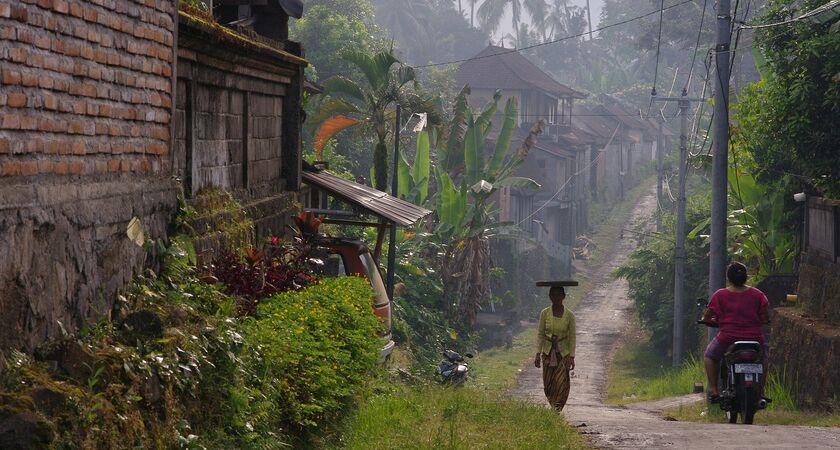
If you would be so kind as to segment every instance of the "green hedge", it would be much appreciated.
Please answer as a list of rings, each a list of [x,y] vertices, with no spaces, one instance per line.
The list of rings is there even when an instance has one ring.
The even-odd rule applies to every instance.
[[[379,328],[379,321],[372,313],[373,290],[365,279],[353,277],[325,278],[319,284],[301,291],[282,293],[261,303],[256,318],[249,319],[244,323],[243,334],[245,345],[242,358],[252,373],[252,379],[247,384],[248,397],[268,405],[261,412],[270,416],[283,417],[286,426],[295,429],[307,429],[333,417],[340,411],[342,406],[376,369],[381,342],[376,333]]]
[[[340,418],[343,405],[377,367],[380,340],[376,334],[380,323],[371,312],[372,289],[364,279],[352,277],[326,279],[309,288],[264,299],[257,317],[236,318],[233,298],[221,292],[221,286],[200,281],[194,268],[195,257],[188,240],[178,236],[165,252],[161,276],[150,274],[137,280],[120,300],[114,322],[105,321],[82,332],[80,336],[66,338],[41,348],[38,360],[15,352],[0,375],[0,417],[10,411],[38,414],[49,437],[43,448],[91,449],[98,448],[210,448],[262,449],[283,447],[323,430],[314,426]],[[119,323],[139,312],[158,327],[127,328]],[[46,405],[34,400],[46,392],[52,400]],[[42,360],[58,360],[57,370]],[[144,335],[144,328],[157,329]]]

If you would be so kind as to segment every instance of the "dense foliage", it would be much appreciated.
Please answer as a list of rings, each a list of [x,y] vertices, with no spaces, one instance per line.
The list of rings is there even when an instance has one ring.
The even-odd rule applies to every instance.
[[[371,312],[372,290],[368,282],[362,278],[348,276],[323,280],[318,284],[302,291],[280,294],[263,301],[258,308],[258,317],[245,320],[242,333],[245,344],[242,358],[246,366],[252,369],[244,390],[250,402],[261,406],[259,415],[254,416],[252,411],[243,411],[242,420],[260,420],[267,426],[278,420],[291,429],[315,427],[327,419],[335,417],[357,389],[369,379],[376,367],[380,340],[375,337],[380,324]]]
[[[840,140],[840,57],[840,33],[828,30],[832,23],[818,24],[807,21],[799,21],[758,31],[757,43],[766,59],[764,79],[750,88],[740,101],[737,118],[745,135],[743,141],[748,151],[753,154],[763,181],[772,181],[786,174],[795,174],[800,180],[830,196],[840,197],[840,154],[837,150],[837,144]],[[827,3],[829,0],[809,0],[798,2],[790,0],[770,0],[761,21],[769,23],[787,20]]]
[[[341,57],[345,52],[353,50],[373,53],[385,49],[386,44],[377,25],[373,21],[373,9],[368,0],[315,0],[306,2],[306,10],[303,18],[290,21],[290,38],[303,44],[307,60],[311,63],[309,74],[319,81],[337,74],[356,76],[361,75],[351,62],[345,60]]]
[[[14,353],[0,379],[0,414],[36,413],[44,417],[39,429],[43,439],[55,448],[81,449],[108,448],[279,448],[305,435],[312,429],[341,412],[344,404],[375,369],[380,341],[376,333],[379,326],[370,309],[372,291],[367,281],[357,278],[326,279],[306,290],[290,292],[266,299],[257,317],[237,319],[235,299],[224,293],[222,285],[202,282],[195,267],[195,256],[188,239],[180,236],[165,250],[161,275],[148,272],[120,298],[113,319],[84,330],[81,335],[46,344],[37,350],[34,358]]]
[[[373,0],[377,21],[389,37],[394,39],[397,50],[410,64],[418,65],[447,60],[468,58],[479,52],[486,45],[489,35],[476,27],[471,27],[466,18],[456,10],[455,5],[451,0]]]

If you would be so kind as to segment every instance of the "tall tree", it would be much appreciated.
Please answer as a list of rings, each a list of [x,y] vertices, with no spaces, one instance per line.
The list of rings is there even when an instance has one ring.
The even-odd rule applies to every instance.
[[[434,12],[428,0],[380,0],[375,2],[377,21],[389,30],[393,38],[402,43],[412,42],[414,45],[418,44],[428,46],[431,37],[428,32],[434,17]]]
[[[512,25],[517,35],[519,35],[519,31],[522,20],[522,13],[527,12],[535,26],[539,27],[544,19],[546,10],[546,4],[545,0],[485,0],[478,9],[478,15],[481,21],[483,27],[492,33],[496,31],[500,25],[506,10],[510,8],[512,16]]]
[[[762,81],[750,87],[739,100],[737,118],[745,137],[744,142],[756,161],[760,179],[767,181],[779,178],[781,174],[792,173],[811,187],[831,197],[840,198],[840,152],[837,147],[840,137],[840,34],[830,28],[838,26],[836,20],[823,23],[796,21],[760,30],[756,40],[766,60]],[[770,0],[760,23],[774,23],[789,20],[826,3],[830,0],[808,0],[800,2],[789,0]]]
[[[543,127],[543,120],[539,121],[516,150],[511,152],[511,143],[518,113],[515,99],[508,99],[501,114],[501,127],[492,152],[486,152],[492,119],[496,114],[501,94],[497,92],[493,101],[477,115],[467,106],[466,97],[469,91],[465,86],[456,100],[448,134],[438,146],[438,162],[433,169],[437,182],[436,207],[438,222],[434,233],[444,246],[445,250],[441,263],[441,274],[451,317],[469,328],[474,324],[477,310],[489,295],[489,279],[490,267],[489,238],[515,226],[511,224],[500,223],[494,219],[491,198],[501,187],[538,188],[538,184],[531,179],[514,176],[515,169],[522,163]],[[460,181],[459,188],[454,180]]]

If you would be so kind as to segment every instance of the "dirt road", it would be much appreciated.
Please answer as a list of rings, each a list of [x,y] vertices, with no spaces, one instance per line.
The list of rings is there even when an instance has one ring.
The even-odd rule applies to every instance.
[[[626,326],[632,310],[625,280],[611,280],[609,273],[624,262],[634,246],[634,241],[625,237],[618,242],[603,267],[597,270],[595,277],[604,281],[588,294],[576,309],[577,334],[576,368],[573,375],[571,394],[564,413],[570,424],[579,427],[580,432],[590,437],[593,445],[599,448],[670,448],[687,449],[752,448],[802,449],[821,448],[840,448],[840,429],[786,426],[761,426],[760,412],[755,419],[759,425],[740,425],[679,422],[665,420],[658,413],[664,407],[678,406],[679,402],[695,402],[702,399],[702,395],[698,395],[625,406],[607,405],[603,402],[610,351]],[[541,372],[530,364],[526,364],[515,385],[510,391],[510,395],[548,406],[542,391]],[[631,223],[636,224],[648,221],[655,207],[655,191],[643,196],[633,211]]]

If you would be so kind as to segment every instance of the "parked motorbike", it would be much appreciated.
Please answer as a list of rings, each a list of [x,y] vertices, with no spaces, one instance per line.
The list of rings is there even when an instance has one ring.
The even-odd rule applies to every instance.
[[[764,383],[764,378],[762,360],[762,346],[760,342],[754,341],[738,341],[728,347],[721,362],[718,383],[720,394],[720,408],[724,411],[729,423],[736,423],[740,414],[743,424],[752,424],[757,410],[767,407],[767,401],[760,396],[760,388]],[[717,323],[702,319],[696,323],[712,327],[718,327]]]
[[[469,366],[465,361],[464,356],[452,350],[446,350],[442,353],[445,359],[441,360],[436,370],[439,381],[443,384],[447,384],[455,386],[462,386],[467,379],[469,374]],[[474,357],[469,352],[464,355],[469,358]]]

